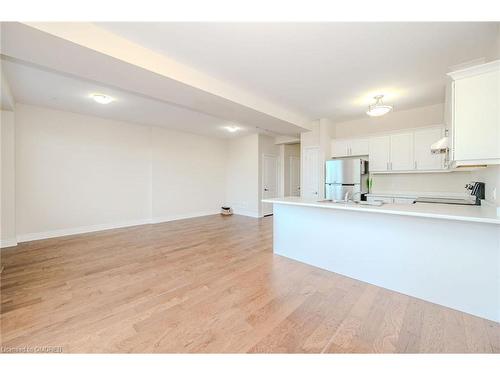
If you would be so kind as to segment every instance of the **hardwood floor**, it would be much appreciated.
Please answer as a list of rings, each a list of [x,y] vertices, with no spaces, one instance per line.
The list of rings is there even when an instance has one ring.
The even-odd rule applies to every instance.
[[[4,348],[44,346],[62,346],[63,352],[304,352],[308,353],[437,352],[500,352],[500,329],[499,324],[387,290],[272,254],[272,217],[255,219],[239,216],[208,216],[199,218],[37,241],[2,250],[1,297],[1,344]]]

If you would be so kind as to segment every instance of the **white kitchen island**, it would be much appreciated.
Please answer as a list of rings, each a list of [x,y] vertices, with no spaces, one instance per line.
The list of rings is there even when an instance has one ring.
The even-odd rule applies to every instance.
[[[296,197],[263,200],[274,205],[274,253],[379,286],[495,321],[500,322],[500,220],[495,207],[481,206],[461,206],[434,204],[363,206],[351,203],[318,202]]]

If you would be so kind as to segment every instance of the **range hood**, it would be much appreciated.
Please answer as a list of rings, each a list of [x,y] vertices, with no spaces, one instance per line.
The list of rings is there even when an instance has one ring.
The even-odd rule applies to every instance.
[[[436,154],[447,153],[449,150],[449,138],[450,137],[446,136],[431,145],[431,153]]]
[[[449,159],[450,153],[450,140],[448,136],[448,130],[445,130],[445,136],[440,139],[431,145],[431,154],[445,154],[445,166],[453,170],[459,170],[457,169],[466,170],[474,170],[480,168],[484,168],[487,166],[483,164],[478,164],[477,161],[455,161]]]

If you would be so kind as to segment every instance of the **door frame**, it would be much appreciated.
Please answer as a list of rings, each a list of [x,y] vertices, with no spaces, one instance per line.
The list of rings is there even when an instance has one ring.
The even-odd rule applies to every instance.
[[[321,162],[321,146],[309,146],[301,148],[301,172],[300,176],[301,176],[300,182],[301,181],[300,187],[301,185],[301,198],[305,190],[306,184],[304,183],[304,179],[306,174],[305,172],[306,170],[304,166],[306,158],[307,151],[312,149],[317,150],[318,154],[318,164],[322,163]],[[318,187],[317,185],[318,193],[318,198],[319,200],[323,193],[321,185],[322,179],[322,169],[320,165],[317,166],[318,176]]]
[[[299,188],[299,195],[297,196],[300,196],[302,188],[301,187],[301,157],[293,155],[292,155],[290,156],[289,157],[289,180],[288,182],[290,195],[292,195],[292,190],[293,192],[292,185],[292,160],[296,160],[298,161],[299,173],[299,182],[298,180]]]
[[[279,155],[266,153],[262,153],[261,169],[262,173],[261,172],[260,186],[259,188],[262,199],[264,195],[264,180],[265,176],[264,171],[265,159],[266,157],[270,158],[274,158],[276,162],[276,193],[279,197],[281,184],[280,179],[280,175],[281,169],[279,161]],[[265,203],[261,201],[260,203],[261,211],[261,216],[271,215],[273,214],[272,209],[273,205],[269,204],[271,208],[271,212],[269,213],[264,212]]]

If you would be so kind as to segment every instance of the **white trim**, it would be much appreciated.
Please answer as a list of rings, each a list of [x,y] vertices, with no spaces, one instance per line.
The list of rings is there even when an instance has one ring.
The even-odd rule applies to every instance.
[[[0,248],[4,248],[16,246],[18,243],[16,239],[15,238],[11,238],[13,239],[0,240]]]
[[[261,162],[261,169],[262,173],[261,174],[260,183],[261,197],[264,197],[264,183],[265,175],[264,171],[265,171],[265,158],[273,158],[276,163],[276,172],[275,176],[276,190],[276,195],[279,196],[281,187],[280,174],[281,176],[281,170],[279,160],[280,162],[280,156],[275,154],[269,153],[262,153]],[[261,200],[260,205],[260,211],[258,217],[262,217],[266,215],[272,215],[272,205],[270,205],[271,209],[271,212],[264,212],[264,204]],[[269,197],[264,199],[270,199]]]
[[[51,231],[32,233],[17,235],[17,243],[13,239],[14,245],[8,245],[10,246],[14,246],[18,243],[65,236],[79,234],[88,233],[106,230],[122,228],[141,225],[152,224],[204,216],[213,215],[220,213],[220,210],[208,210],[204,211],[196,212],[193,213],[167,216],[152,218],[154,219],[146,219],[130,221],[119,223],[102,224],[55,230]],[[2,241],[2,247],[7,247],[3,245],[5,241]]]
[[[500,69],[500,60],[497,60],[484,64],[477,65],[456,71],[448,73],[446,74],[455,80],[466,78],[473,76],[491,72],[495,71]]]
[[[32,233],[23,234],[17,236],[18,243],[43,239],[59,237],[78,234],[121,228],[140,225],[148,224],[152,223],[150,219],[144,219],[140,220],[137,220],[119,223],[102,224],[86,226],[62,229],[59,229],[51,231]]]
[[[233,209],[233,213],[237,215],[247,216],[248,217],[259,218],[261,217],[257,211],[234,208]]]
[[[343,141],[364,140],[368,140],[374,137],[379,137],[391,135],[397,135],[403,133],[413,132],[417,131],[426,130],[437,128],[441,128],[446,129],[446,125],[442,123],[438,124],[434,124],[414,127],[408,128],[396,129],[384,131],[379,131],[358,136],[358,137],[354,136],[346,137],[332,138],[330,143],[333,143],[335,141]],[[349,154],[345,156],[350,156]]]
[[[291,155],[289,157],[289,180],[288,182],[289,194],[291,197],[293,189],[292,172],[292,160],[297,160],[299,164],[299,195],[297,196],[300,196],[300,189],[301,191],[300,184],[300,177],[301,169],[300,171],[301,163],[301,156]]]
[[[219,214],[221,210],[215,209],[217,210],[208,210],[196,212],[185,214],[170,215],[168,216],[154,217],[151,221],[152,224],[156,224],[159,223],[172,221],[192,218],[206,216]]]

